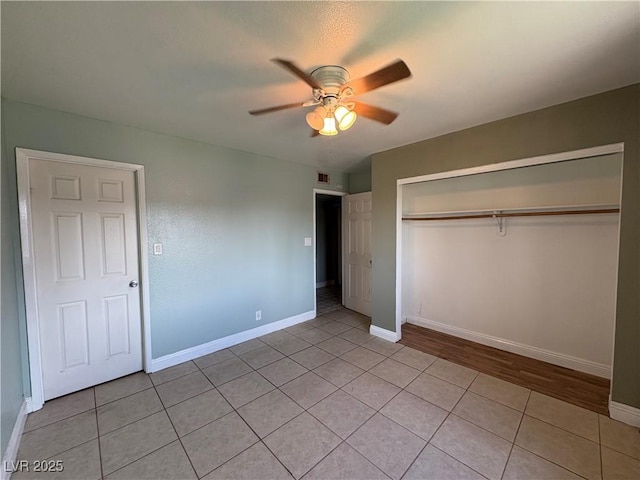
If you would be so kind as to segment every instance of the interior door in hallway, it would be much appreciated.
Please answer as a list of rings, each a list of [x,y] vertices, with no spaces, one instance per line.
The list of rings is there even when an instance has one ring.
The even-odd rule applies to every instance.
[[[343,299],[345,307],[368,316],[371,316],[371,271],[372,267],[371,244],[371,228],[372,206],[371,192],[343,196],[344,240],[345,264],[346,273],[345,277]]]
[[[129,171],[45,160],[30,159],[29,169],[33,243],[37,290],[37,304],[44,396],[47,400],[141,370],[142,366],[142,352],[140,299],[138,285],[138,239],[134,173]]]

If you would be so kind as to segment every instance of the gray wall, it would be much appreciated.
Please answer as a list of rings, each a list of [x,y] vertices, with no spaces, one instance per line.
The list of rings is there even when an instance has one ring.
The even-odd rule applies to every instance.
[[[373,235],[373,253],[374,259],[372,320],[374,325],[395,331],[396,225],[396,179],[453,170],[620,142],[625,143],[621,220],[613,384],[613,401],[640,408],[640,301],[640,194],[640,84],[631,86],[479,126],[373,155],[372,160]]]
[[[369,162],[366,167],[359,169],[349,173],[349,193],[353,194],[367,192],[371,191],[371,165]]]
[[[14,148],[21,147],[145,165],[146,182],[151,311],[152,356],[156,358],[252,328],[312,310],[314,305],[313,248],[304,246],[304,237],[313,236],[313,192],[317,168],[155,133],[26,104],[3,100],[7,158],[7,183],[12,196],[6,203],[7,221],[13,225],[13,240],[18,243]],[[335,184],[347,185],[347,174],[330,170],[332,185],[322,187],[333,189]],[[150,246],[156,242],[164,243],[164,255],[153,257]],[[262,310],[262,322],[255,322],[255,310]],[[17,311],[24,311],[24,302],[18,302]],[[22,281],[19,271],[16,279],[19,290]]]
[[[20,322],[19,318],[15,263],[17,250],[14,244],[13,225],[12,219],[13,215],[12,207],[15,202],[15,198],[10,187],[9,162],[6,154],[4,128],[5,124],[3,117],[2,144],[0,151],[0,195],[1,221],[0,225],[1,247],[0,255],[1,271],[0,328],[1,384],[0,451],[3,457],[18,413],[23,401],[23,388]]]

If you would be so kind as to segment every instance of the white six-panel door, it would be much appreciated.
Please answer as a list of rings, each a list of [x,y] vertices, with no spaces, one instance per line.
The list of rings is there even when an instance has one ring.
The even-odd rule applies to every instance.
[[[128,171],[44,160],[30,159],[29,168],[34,259],[37,289],[37,309],[39,319],[44,401],[141,370],[142,366],[142,350],[139,290],[137,286],[138,276],[137,226],[134,172]]]
[[[371,247],[371,223],[372,209],[371,192],[343,196],[344,234],[345,270],[344,306],[367,316],[371,316],[371,270],[372,266]]]

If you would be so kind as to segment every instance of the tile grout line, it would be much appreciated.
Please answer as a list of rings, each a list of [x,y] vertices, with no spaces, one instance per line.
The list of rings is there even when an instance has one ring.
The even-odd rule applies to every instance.
[[[600,417],[599,413],[597,417],[598,437],[598,441],[600,460],[600,478],[603,479],[604,477],[603,453],[603,451],[601,433],[601,427]]]
[[[177,439],[191,467],[198,478],[198,474],[192,461],[188,454],[180,436],[166,407],[154,383],[154,389],[157,395],[164,410],[164,412],[168,419],[176,435]],[[161,447],[155,451],[159,450],[174,442],[171,442]],[[205,377],[212,385],[214,389],[215,387],[210,380],[205,376]],[[153,453],[152,451],[148,454]],[[153,380],[152,383],[153,385]],[[211,390],[206,390],[209,391]],[[204,393],[206,392],[201,392]],[[194,397],[189,397],[192,398]]]
[[[44,459],[46,460],[50,460],[57,456],[70,451],[78,447],[86,444],[94,440],[99,440],[97,435],[88,439],[54,454]],[[90,409],[77,414],[72,416],[45,426],[39,428],[44,428],[64,420],[68,420],[76,416],[89,413],[91,411],[96,409]],[[31,433],[37,430],[37,429],[26,433]],[[17,460],[24,460],[18,458]],[[22,443],[22,437],[20,441]],[[25,460],[29,459],[24,459]]]
[[[157,390],[155,385],[151,379],[149,378],[152,384],[152,386],[148,388],[127,396],[121,398],[117,400],[120,400],[129,397],[147,390],[154,389],[162,407],[162,410],[157,411],[145,416],[130,422],[109,432],[105,434],[105,436],[117,431],[125,427],[133,424],[150,417],[159,413],[164,412],[169,420],[176,435],[176,439],[151,451],[132,461],[120,467],[109,474],[110,475],[152,454],[176,441],[180,441],[180,443],[193,469],[193,464],[191,464],[191,461],[185,450],[180,438],[170,417],[162,399]],[[177,403],[176,405],[183,402],[195,397],[203,393],[210,391],[210,389],[194,396]],[[190,374],[186,374],[175,378],[178,379]],[[146,375],[150,377],[150,374],[146,374]],[[195,371],[190,373],[196,373]],[[194,470],[195,473],[195,467]]]
[[[426,441],[425,445],[423,446],[417,456],[413,459],[405,470],[400,477],[402,479],[411,469],[418,459],[423,453],[426,448],[430,445],[430,441]]]
[[[461,460],[447,453],[446,451],[442,450],[432,443],[433,438],[435,437],[450,416],[453,415],[458,418],[462,418],[452,412],[464,396],[475,379],[479,375],[476,375],[469,385],[465,390],[465,391],[459,398],[449,411],[443,420],[438,427],[431,436],[429,440],[423,449],[428,445],[432,445],[432,446],[455,460],[460,463],[464,465],[475,472],[486,478],[486,477],[472,467],[467,464]],[[461,419],[496,436],[497,437],[503,439],[500,437],[494,433],[487,430],[465,419]],[[432,403],[427,401],[427,400],[422,399],[428,403],[433,405]],[[448,410],[438,407],[446,411]],[[461,388],[463,388],[458,385],[455,385]],[[415,458],[413,464],[415,461],[418,457]],[[437,376],[433,378],[438,378]],[[426,368],[425,371],[426,373]],[[407,392],[410,393],[412,392]]]
[[[269,448],[260,436],[248,423],[244,418],[232,404],[231,404],[221,391],[220,393],[218,389],[207,376],[207,380],[213,385],[214,391],[215,389],[232,409],[232,411],[204,425],[199,427],[186,435],[189,435],[196,431],[201,429],[222,418],[232,413],[236,413],[237,416],[243,421],[256,437],[259,441],[252,443],[252,444],[216,467],[209,472],[202,476],[208,475],[212,472],[221,467],[243,453],[257,444],[260,443],[270,452],[289,474],[293,477],[293,474],[289,470],[280,460]],[[279,388],[274,385],[254,368],[248,364],[251,369],[252,368],[253,372],[249,372],[234,379],[229,380],[229,382],[224,382],[228,383],[234,380],[242,377],[251,373],[255,372],[257,373],[274,387],[274,390],[271,390],[240,406],[239,409],[246,405],[265,396],[266,395],[276,390],[280,391]],[[179,439],[187,457],[191,463],[191,460],[182,443],[182,438],[178,434],[178,439]],[[306,411],[303,408],[303,412],[297,415],[293,418],[288,421],[290,421],[296,418]],[[241,360],[243,359],[230,350],[231,353]],[[194,362],[197,368],[206,376],[200,367]],[[272,362],[262,367],[272,364],[276,362]],[[176,429],[172,421],[172,426],[174,426],[174,430]],[[265,438],[269,435],[274,432],[270,432]],[[217,363],[217,364],[225,362],[223,361]],[[196,469],[195,468],[192,463],[192,468]],[[253,350],[248,351],[243,353],[247,353]],[[261,342],[267,345],[266,342]],[[282,358],[289,358],[286,356]],[[223,382],[220,386],[224,385]],[[281,428],[284,424],[283,425],[277,428]],[[258,349],[263,347],[257,347]],[[196,471],[196,476],[198,476],[197,473]],[[189,398],[194,398],[193,396]],[[170,420],[171,422],[171,418],[169,416]],[[283,359],[279,359],[278,361]],[[183,400],[185,401],[189,399]],[[287,423],[289,422],[285,422],[285,424]],[[204,367],[207,368],[209,367]],[[280,392],[283,393],[285,392]],[[177,430],[176,433],[177,435]],[[198,477],[201,478],[203,477]]]
[[[69,420],[73,418],[86,413],[92,410],[96,410],[96,407],[94,407],[71,415],[52,422],[48,424],[44,425],[41,426],[31,430],[23,432],[23,436],[37,431],[43,428],[46,428],[60,423],[64,421]]]
[[[309,410],[314,407],[319,403],[323,401],[328,397],[339,390],[345,393],[359,402],[362,403],[359,399],[350,394],[343,389],[344,386],[354,381],[358,378],[364,375],[364,373],[370,373],[381,380],[395,386],[399,391],[395,394],[383,405],[378,409],[374,409],[374,414],[370,417],[357,429],[344,439],[340,435],[336,435],[340,441],[337,446],[324,456],[305,473],[306,474],[321,462],[341,445],[346,442],[348,446],[347,440],[372,418],[376,413],[378,413],[394,423],[404,430],[406,430],[419,438],[422,438],[404,427],[382,413],[381,410],[387,405],[391,402],[399,395],[404,391],[419,398],[423,401],[425,401],[430,404],[432,403],[406,390],[406,386],[404,387],[400,387],[369,371],[377,365],[385,360],[390,358],[397,353],[402,350],[405,346],[404,346],[397,351],[392,353],[391,355],[386,355],[366,347],[362,344],[357,344],[341,337],[340,335],[350,330],[357,329],[357,327],[349,326],[352,327],[344,331],[339,334],[332,334],[329,332],[331,336],[323,341],[326,341],[337,337],[345,341],[355,344],[355,347],[342,354],[344,355],[357,348],[360,347],[366,348],[368,350],[385,357],[382,361],[368,369],[362,369],[363,371],[359,375],[348,382],[342,387],[332,384],[336,388],[333,392],[306,408],[303,407],[303,411],[302,412],[280,426],[274,432],[280,428],[306,412],[313,418],[319,422],[322,426],[330,431],[335,434],[332,430],[321,421],[314,416]],[[163,382],[156,385],[152,380],[152,386],[148,388],[133,393],[108,402],[101,406],[107,405],[143,392],[152,388],[156,391],[156,395],[160,396],[159,395],[156,387],[187,376],[193,374],[200,372],[206,377],[208,382],[213,385],[213,390],[219,391],[213,383],[204,373],[202,369],[194,360],[189,360],[195,364],[197,370],[180,375],[179,376]],[[407,470],[404,471],[403,476],[408,471],[422,453],[426,447],[426,446],[431,445],[440,451],[442,451],[430,442],[446,421],[452,414],[458,418],[462,418],[455,414],[453,411],[467,392],[472,391],[468,389],[472,386],[478,376],[476,372],[476,376],[474,378],[466,388],[464,393],[460,397],[456,403],[450,411],[449,411],[444,419],[428,440],[427,439],[425,445],[418,454],[413,460],[409,466]],[[529,392],[528,397],[525,406],[525,411],[520,412],[520,411],[509,406],[501,403],[477,393],[473,392],[481,397],[494,402],[507,408],[510,408],[521,413],[520,421],[516,430],[516,435],[511,443],[511,447],[504,467],[503,468],[502,477],[503,477],[507,466],[512,454],[515,445],[515,441],[519,432],[521,427],[524,420],[525,412],[530,400],[532,391],[528,388]],[[600,420],[598,415],[598,438],[597,442],[593,442],[593,440],[591,440],[575,433],[542,420],[535,417],[530,417],[535,419],[544,423],[560,429],[579,438],[581,438],[598,444],[599,448],[600,458],[600,467],[601,477],[603,474],[602,451],[601,437]],[[217,467],[216,469],[225,464],[245,451],[250,448],[254,446],[258,443],[262,443],[277,460],[281,465],[282,463],[280,460],[268,447],[260,437],[256,433],[247,423],[245,419],[239,414],[238,409],[231,405],[232,411],[236,413],[256,436],[258,440],[245,449],[235,455]],[[295,361],[291,356],[308,349],[315,347],[331,355],[335,355],[333,353],[327,352],[316,344],[308,342],[310,345],[304,349],[294,352],[289,355],[285,354],[274,347],[272,345],[260,340],[264,345],[269,347],[277,351],[283,355],[283,357],[279,359],[261,366],[260,368],[263,368],[274,363],[283,359],[288,358],[297,364],[302,365]],[[98,418],[97,411],[99,407],[97,405],[97,394],[94,388],[93,394],[95,407],[93,408],[95,416],[97,428],[98,428],[98,444],[101,467],[101,472],[104,476],[104,472],[102,468],[102,454],[100,448],[100,439],[101,437],[98,424]],[[303,375],[309,372],[314,373],[319,376],[314,370],[321,367],[327,363],[336,359],[340,359],[347,362],[356,367],[361,368],[344,359],[340,356],[335,356],[332,359],[317,366],[313,370],[309,369],[303,365],[301,366],[308,370]],[[185,453],[186,454],[182,440],[178,434],[177,436],[177,431],[173,422],[168,414],[167,407],[164,406],[164,403],[160,397],[160,401],[163,409],[169,418],[170,422]],[[30,433],[39,429],[39,428],[43,428],[68,419],[81,414],[88,412],[90,410],[86,410],[86,411],[75,414],[47,425],[43,425],[43,426],[25,433]],[[255,368],[250,365],[252,371],[228,381],[225,384],[249,374],[253,372],[257,372],[261,378],[265,378],[265,380],[271,384],[271,382],[265,377]],[[504,440],[501,436],[482,427],[470,421],[463,418],[463,419],[471,424],[496,436]],[[423,370],[418,369],[420,372],[407,386],[411,384],[417,378],[423,373],[426,373],[431,376],[427,371],[428,369],[433,363],[432,363]],[[275,390],[269,390],[271,391],[265,393],[240,406],[237,408],[241,408],[246,405],[274,391]],[[151,414],[122,426],[116,429],[112,431],[120,430],[119,429],[155,414],[160,412],[155,412]],[[211,391],[211,389],[204,392],[202,392],[180,401],[176,405],[187,401],[192,399],[197,396],[205,393]],[[151,454],[160,449],[157,449],[145,455],[122,467],[118,470],[127,466],[134,462]],[[457,387],[460,388],[460,385],[455,384],[439,377],[434,377],[440,380],[444,381]],[[278,387],[274,386],[274,388],[289,398],[291,398]],[[244,361],[240,356],[229,350],[232,355],[236,358],[239,358]],[[207,425],[216,421],[229,414],[226,414],[206,424]],[[302,375],[299,375],[283,385],[285,385],[299,378]],[[218,362],[203,368],[208,368],[212,366],[216,365],[225,361],[225,360]],[[533,452],[530,452],[540,458],[544,458],[545,461],[550,461],[545,458],[538,455]],[[416,368],[411,365],[405,364],[404,362],[400,362],[401,364],[409,366],[407,367]],[[287,334],[293,336],[291,337],[299,338],[294,334],[287,332]],[[193,463],[192,465],[191,460],[187,454],[189,461],[193,469]],[[370,463],[373,463],[366,458],[367,457],[362,457]],[[444,453],[452,458],[455,458],[445,452]],[[265,438],[273,433],[271,431]],[[91,441],[90,440],[81,444],[82,445]],[[363,456],[357,450],[358,455]],[[204,427],[204,426],[194,430],[195,431]],[[558,465],[562,468],[567,468],[560,465]],[[226,398],[222,394],[222,398],[225,398],[226,402]],[[325,381],[329,381],[327,380],[320,376]],[[243,353],[247,353],[252,350],[250,350]],[[71,448],[75,448],[80,445],[78,445]],[[225,385],[223,383],[219,386]],[[366,406],[370,408],[369,404]],[[169,442],[168,446],[170,444],[173,442]],[[378,468],[374,463],[373,465]],[[289,471],[285,466],[284,468]],[[338,321],[337,319],[332,321]],[[164,446],[159,448],[164,448],[165,444]],[[629,457],[633,459],[635,457]],[[460,461],[457,458],[456,461]],[[297,402],[293,401],[297,404]],[[614,449],[616,452],[618,451]]]
[[[163,382],[156,385],[151,378],[150,374],[144,374],[148,376],[151,383],[151,385],[149,388],[145,388],[136,392],[130,393],[132,394],[125,395],[119,398],[118,398],[99,406],[101,407],[108,404],[116,402],[146,391],[151,389],[152,388],[153,388],[162,406],[162,410],[151,413],[141,418],[139,418],[113,430],[105,434],[106,435],[107,435],[123,428],[139,421],[149,417],[158,413],[160,413],[160,411],[164,411],[168,418],[176,434],[177,438],[180,442],[182,447],[186,455],[186,449],[185,451],[184,446],[182,443],[180,436],[179,436],[171,418],[168,414],[167,408],[161,398],[158,392],[156,387],[163,384],[168,383],[171,381],[180,379],[185,377],[191,374],[198,373],[198,371],[202,373],[202,368],[199,367],[196,363],[191,360],[191,362],[193,362],[197,369],[197,371],[193,372],[189,372]],[[100,449],[100,438],[101,436],[99,432],[98,422],[97,415],[97,411],[99,407],[97,405],[97,394],[95,388],[96,387],[90,387],[93,388],[94,405],[94,408],[86,410],[83,412],[78,413],[57,421],[50,424],[39,427],[37,428],[43,428],[47,426],[52,425],[59,422],[87,412],[94,409],[94,413],[96,422],[98,445]],[[166,445],[163,445],[163,446],[150,452],[135,460],[124,465],[113,472],[110,473],[113,473],[119,470],[151,454],[166,446]],[[102,465],[102,458],[101,449],[99,452],[100,461],[101,475],[103,477],[104,477],[104,473]],[[185,399],[177,403],[176,405],[182,403],[206,392],[202,392],[200,393],[195,395],[191,397]],[[205,376],[210,384],[212,384],[213,389],[217,391],[217,388],[205,374]],[[253,371],[258,373],[263,379],[264,377],[257,370],[249,365],[252,369]],[[232,405],[230,405],[233,410],[234,411],[244,420],[242,417]],[[234,352],[230,351],[230,353],[239,358],[242,360],[239,356],[234,353]],[[265,342],[261,342],[264,344],[270,346],[272,349],[273,347]],[[190,459],[187,454],[187,456],[193,468],[193,464],[192,464]],[[287,358],[290,356],[282,354],[285,356],[282,358]],[[81,445],[90,441],[94,439],[92,439],[85,442],[84,441]],[[69,449],[68,450],[75,448],[80,445],[77,445]],[[272,362],[270,363],[263,366],[266,366],[276,362]],[[303,412],[307,411],[308,409],[303,408]],[[330,338],[336,337],[336,335],[332,335]],[[208,425],[213,422],[213,421],[208,423],[205,425]],[[259,436],[255,436],[261,441]],[[279,391],[279,388],[274,386],[274,388],[278,389]],[[311,406],[308,408],[312,408],[315,404]],[[306,348],[309,348],[314,345],[310,345],[310,346]],[[261,395],[261,397],[267,394],[266,393],[263,395]],[[174,442],[169,442],[168,445]],[[218,419],[214,420],[215,421],[217,420],[222,417],[219,417]],[[223,361],[222,362],[218,362],[215,364],[219,363],[222,363]],[[266,382],[267,381],[269,380],[265,378]],[[231,381],[235,379],[232,379],[228,381]],[[212,389],[210,389],[206,391],[210,391]],[[199,427],[197,430],[203,427]],[[292,379],[291,381],[295,380],[296,379]],[[321,402],[324,398],[320,400]],[[227,415],[223,415],[223,417],[226,416]],[[256,348],[260,348],[262,347],[258,347]],[[336,357],[334,358],[338,358],[340,357]],[[292,359],[294,362],[296,361]],[[36,430],[38,429],[34,429],[34,431]],[[249,352],[244,352],[247,353]],[[296,353],[298,352],[293,352]],[[235,377],[238,378],[240,377]],[[229,382],[224,382],[227,383]],[[320,402],[315,402],[318,403]],[[194,470],[195,472],[195,467]]]
[[[328,453],[319,460],[314,464],[298,478],[302,478],[308,473],[315,468],[318,463],[319,463],[327,457],[337,448],[342,444],[342,438],[334,432],[332,430],[306,410],[302,409],[300,413],[291,419],[287,421],[271,432],[263,437],[266,438],[271,434],[276,432],[289,423],[293,422],[297,418],[305,413],[315,420],[321,423],[323,427],[327,428],[328,430],[339,438],[340,438],[340,442]],[[297,478],[293,473],[278,457],[275,452],[270,449],[268,445],[264,441],[264,439],[259,439],[269,451],[287,471],[293,478]]]
[[[520,445],[515,445],[514,445],[532,455],[543,460],[548,463],[552,464],[555,466],[567,471],[581,479],[589,480],[585,476],[576,472],[568,467],[562,465],[554,461],[542,456],[541,455],[526,448]]]
[[[150,451],[139,457],[119,467],[115,471],[108,473],[111,475],[123,469],[136,462],[145,458],[176,441],[177,439]],[[150,417],[159,413],[164,412],[167,416],[171,422],[171,420],[163,404],[163,409],[159,411],[155,412],[140,419],[131,422],[111,432],[106,433],[105,436],[109,435],[111,433],[138,422],[139,421]]]
[[[405,427],[401,425],[394,420],[388,417],[383,413],[381,411],[384,407],[393,401],[397,397],[402,393],[406,391],[405,388],[401,388],[399,392],[395,395],[376,412],[378,413],[400,427],[404,429],[408,432],[414,435],[425,442],[425,444],[420,451],[416,456],[410,463],[408,467],[404,470],[400,478],[404,477],[409,470],[425,449],[429,444],[431,439],[435,434],[437,430],[432,434],[429,440],[424,440],[424,438],[416,434]],[[439,428],[447,417],[445,418],[438,428]],[[407,392],[405,393],[411,394],[411,392]]]
[[[519,412],[523,415],[521,422],[525,416],[527,416],[541,422],[570,434],[579,438],[580,439],[588,441],[595,444],[600,445],[599,443],[592,440],[588,438],[574,432],[566,429],[562,427],[549,422],[545,420],[531,415],[526,413],[526,408],[528,405],[529,399],[534,390],[529,389],[529,395],[523,411],[521,411],[492,399],[475,392],[471,391],[467,389],[468,391],[481,397],[487,400],[489,400],[507,408]],[[488,432],[499,437],[505,439],[497,434],[479,425],[454,413],[454,415]],[[460,388],[458,385],[451,384]],[[450,412],[453,413],[453,408]],[[457,404],[459,401],[455,403]],[[439,377],[434,377],[437,378]],[[493,377],[496,378],[498,377]],[[569,402],[564,402],[567,403]],[[513,443],[515,442],[510,442]]]
[[[508,405],[497,400],[491,398],[487,396],[472,390],[467,390],[467,391],[480,397],[486,400],[489,400],[498,404],[502,406],[523,414],[524,414],[524,408],[523,410],[519,410],[510,405]],[[527,396],[527,403],[528,401],[528,397],[530,393],[530,391]],[[526,402],[525,405],[526,407]]]
[[[385,361],[383,360],[374,365],[368,370],[364,370],[362,374],[361,374],[350,382],[348,382],[345,386],[354,381],[362,376],[366,373],[370,373],[381,380],[386,382],[400,389],[396,394],[395,394],[386,402],[378,409],[374,409],[369,405],[363,402],[340,387],[339,389],[348,395],[364,405],[374,410],[374,414],[373,414],[363,422],[363,423],[344,439],[338,435],[342,439],[342,443],[346,443],[352,448],[361,456],[384,474],[391,478],[389,476],[370,460],[362,455],[359,451],[346,442],[350,438],[354,435],[370,421],[377,414],[379,414],[390,421],[411,434],[424,441],[424,439],[418,435],[412,432],[405,427],[399,424],[392,419],[388,417],[381,412],[381,410],[403,392],[405,391],[405,389],[389,382],[376,375],[371,373],[370,370],[376,366]],[[425,445],[411,463],[411,464],[403,473],[400,478],[402,478],[424,449],[430,443],[426,440]],[[323,425],[331,431],[330,427],[323,424]],[[385,357],[389,359],[390,355]]]
[[[520,445],[516,445],[515,441],[517,438],[517,434],[515,439],[514,437],[514,445],[542,459],[576,475],[582,478],[586,478],[569,468],[559,464],[552,460],[546,458]],[[528,406],[531,396],[534,391],[531,389],[529,396],[525,405],[525,409],[523,412],[523,416],[521,420],[521,424],[524,420],[524,417],[527,416],[535,419],[542,422],[555,427],[556,426],[548,423],[526,414],[526,409]],[[519,433],[520,426],[519,428],[517,433]],[[571,431],[567,433],[572,433]],[[584,438],[583,436],[579,438]]]
[[[306,471],[301,475],[301,477],[307,474],[334,451],[341,445],[346,442],[348,446],[349,445],[346,441],[349,437],[359,430],[362,426],[362,425],[348,436],[347,439],[344,439],[330,428],[330,427],[326,425],[314,416],[309,410],[339,390],[342,391],[359,402],[362,403],[361,401],[351,395],[347,392],[341,389],[343,387],[339,387],[325,379],[316,373],[312,370],[308,369],[308,370],[305,374],[310,372],[313,373],[336,388],[333,392],[327,395],[311,405],[307,408],[301,406],[297,402],[278,387],[274,387],[278,390],[293,401],[298,405],[303,408],[302,412],[286,422],[278,427],[277,429],[265,436],[265,438],[286,425],[293,421],[304,413],[307,413],[312,418],[317,421],[325,428],[333,434],[340,440],[338,444],[334,448],[321,458],[313,465]],[[333,355],[333,352],[328,352],[320,347],[318,347],[318,344],[310,344],[310,347],[306,347],[308,348],[315,347],[329,354]],[[259,439],[265,446],[274,456],[279,462],[280,460],[274,452],[272,452],[263,440],[264,439]],[[338,356],[334,356],[334,358],[314,368],[319,368],[324,365],[336,359],[341,358]],[[349,382],[347,384],[355,380],[369,371],[363,369],[363,372]],[[328,340],[332,338],[339,337],[339,335],[332,335],[332,336],[318,343],[321,343]],[[377,469],[381,471],[377,466],[364,457],[366,461],[370,463]],[[302,375],[301,375],[280,386],[283,386],[289,383],[294,381]],[[369,421],[375,414],[375,413],[365,421],[363,425]],[[295,478],[291,471],[285,466],[286,470]],[[363,456],[358,451],[354,449],[358,455]],[[348,351],[350,351],[358,347],[358,344],[352,349]],[[290,355],[286,355],[284,358],[290,358]],[[399,394],[402,390],[392,397],[393,398]],[[378,413],[380,411],[374,409],[374,412]],[[247,404],[257,400],[255,399],[247,403]],[[363,403],[367,407],[371,408],[370,406]],[[271,393],[267,392],[259,398],[269,393]],[[295,352],[291,354],[292,355],[299,352]],[[341,340],[347,341],[345,338]],[[242,419],[242,417],[238,412],[238,414]],[[345,354],[349,352],[344,352]],[[291,360],[295,362],[292,358]],[[254,371],[259,372],[254,369]],[[344,331],[351,330],[349,329]],[[380,380],[387,381],[382,379]],[[391,401],[392,399],[388,400]],[[303,364],[304,369],[305,368]],[[357,327],[352,327],[355,328]],[[329,333],[331,332],[326,332]],[[343,333],[345,332],[340,332]],[[354,342],[349,342],[352,343]],[[347,360],[342,360],[345,361]],[[274,363],[276,362],[271,362]],[[349,447],[352,448],[354,447]]]
[[[144,415],[144,416],[131,421],[114,429],[104,433],[101,437],[105,437],[110,435],[113,433],[123,429],[124,428],[137,422],[148,418],[158,413],[162,412],[163,409],[164,411],[164,405],[161,410],[158,410]]]
[[[100,478],[105,478],[102,458],[101,443],[98,416],[97,396],[96,393],[95,388],[93,388],[95,411],[96,424],[96,428],[98,447],[99,458],[100,468]]]
[[[511,445],[507,459],[501,473],[500,478],[503,478],[510,460],[512,454],[519,431],[525,416],[524,411],[526,411],[531,395],[531,391],[530,390],[525,403],[523,412],[521,412],[521,416],[514,436]]]
[[[258,440],[246,448],[239,452],[204,475],[203,476],[209,475],[212,472],[221,467],[243,453],[257,444],[260,443],[265,446],[265,447],[283,467],[293,478],[293,474],[289,470],[280,460],[269,448],[260,436],[248,423],[240,413],[224,396],[222,392],[218,392],[225,400],[229,404],[232,409],[232,411],[198,428],[186,435],[188,435],[214,422],[231,414],[231,413],[235,413],[245,424],[252,432]],[[258,399],[261,398],[275,390],[279,390],[279,388],[272,384],[270,384],[274,386],[274,390],[271,390],[240,406],[239,409]],[[303,408],[303,412],[297,415],[284,424],[277,428],[280,428],[286,424],[293,420],[306,411]],[[259,373],[258,371],[254,369],[254,372]],[[269,435],[274,432],[271,432],[267,435],[265,437]],[[265,378],[266,382],[269,380]],[[236,378],[241,378],[240,376]],[[215,386],[213,387],[217,390]],[[249,373],[245,374],[248,375]]]
[[[584,440],[596,445],[600,446],[599,442],[588,438],[562,427],[549,422],[543,419],[541,419],[525,412],[523,412],[523,415],[560,430],[564,432],[574,436],[582,440]]]
[[[489,478],[485,475],[480,473],[479,471],[463,462],[459,459],[455,457],[447,452],[443,450],[434,444],[430,442],[427,444],[429,445],[440,452],[464,466],[474,472],[481,476],[483,478],[487,479]]]
[[[97,409],[124,399],[143,392],[152,388],[153,388],[153,383],[152,381],[152,386],[147,387],[137,391],[132,392],[105,403],[98,405],[96,402],[96,406],[95,408]],[[145,373],[145,375],[149,375],[142,371],[142,370],[129,375],[134,375],[138,373]],[[122,378],[126,378],[126,376],[124,377],[119,377]],[[116,381],[120,379],[118,379],[113,380]]]

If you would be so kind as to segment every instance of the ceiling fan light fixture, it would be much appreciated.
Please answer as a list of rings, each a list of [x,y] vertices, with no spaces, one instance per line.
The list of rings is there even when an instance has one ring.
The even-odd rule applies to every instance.
[[[340,129],[340,130],[344,131],[351,127],[355,122],[357,118],[357,114],[353,110],[348,108],[343,105],[339,105],[336,109],[334,115]]]
[[[332,116],[326,116],[324,120],[323,128],[317,132],[321,135],[328,136],[333,136],[338,134],[338,131],[336,127],[336,119]]]
[[[326,109],[322,106],[318,106],[315,110],[311,112],[306,115],[306,120],[308,124],[312,129],[317,130],[321,130],[324,126],[327,113]]]
[[[389,65],[357,79],[351,80],[348,71],[341,66],[333,65],[323,65],[308,73],[297,66],[293,61],[273,57],[273,61],[306,83],[312,90],[312,96],[311,100],[248,111],[252,115],[260,115],[300,107],[321,106],[306,115],[306,121],[313,130],[312,137],[321,134],[327,136],[333,136],[350,128],[355,122],[359,115],[386,125],[391,124],[399,114],[394,112],[358,101],[351,101],[352,97],[380,88],[411,76],[411,72],[403,60],[399,59]]]

